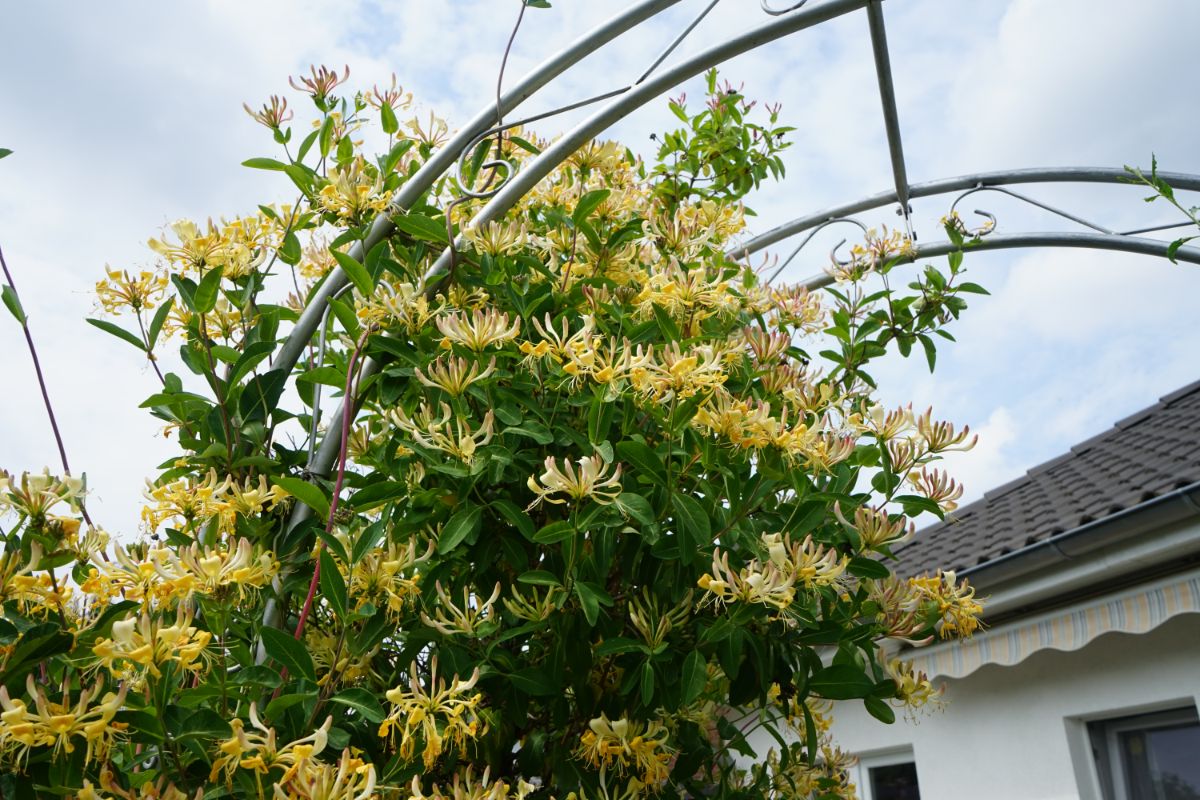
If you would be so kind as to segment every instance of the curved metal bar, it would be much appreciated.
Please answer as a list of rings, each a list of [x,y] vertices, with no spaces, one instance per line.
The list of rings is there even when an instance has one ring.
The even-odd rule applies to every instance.
[[[800,252],[820,231],[832,225],[842,223],[852,224],[860,228],[865,236],[868,232],[868,228],[860,221],[852,218],[836,218],[825,222],[813,228],[795,248],[787,258],[780,264],[766,281],[767,284],[771,284],[795,258]],[[846,242],[844,238],[839,244],[834,247],[830,257]]]
[[[582,36],[532,70],[502,96],[499,109],[494,101],[490,102],[445,145],[439,150],[398,190],[389,208],[374,221],[363,244],[355,243],[349,252],[350,256],[361,261],[370,248],[390,234],[394,228],[389,214],[408,208],[435,183],[456,161],[459,155],[479,134],[497,121],[498,117],[514,109],[538,90],[585,57],[632,28],[674,5],[682,0],[645,0],[613,17]],[[347,284],[347,278],[339,267],[334,269],[309,300],[287,339],[275,354],[272,368],[290,372],[317,329],[329,296]]]
[[[950,213],[956,212],[958,203],[970,195],[987,191],[1000,193],[1022,201],[1028,204],[1069,220],[1104,234],[1114,234],[1114,231],[1023,194],[999,186],[978,186],[959,195],[950,206]],[[991,218],[994,227],[996,221],[994,215],[977,210],[975,213]]]
[[[912,224],[908,180],[888,45],[881,0],[873,0],[867,7],[870,34],[890,160],[899,206],[899,212],[903,219],[907,235],[911,240],[916,238]]]
[[[935,196],[982,186],[1040,183],[1130,183],[1130,175],[1122,169],[1095,167],[1055,167],[976,173],[916,184],[909,186],[909,198]],[[730,257],[741,258],[802,232],[829,219],[849,216],[898,202],[897,193],[893,190],[869,196],[858,201],[830,208],[800,217],[763,233],[728,253]],[[1177,190],[1200,191],[1200,174],[1159,172],[1159,176]]]
[[[760,0],[760,7],[762,11],[772,16],[780,16],[799,9],[804,6],[807,0],[800,0],[785,8],[772,8],[767,0]]]
[[[921,259],[943,256],[961,249],[965,253],[995,250],[1032,248],[1076,248],[1114,251],[1168,258],[1169,242],[1159,240],[1116,235],[1084,233],[1024,233],[1020,234],[1000,235],[978,240],[972,246],[961,248],[949,241],[917,245],[915,253],[905,261],[910,263]],[[1200,265],[1200,247],[1182,246],[1174,254],[1175,260]],[[801,285],[811,291],[833,284],[834,278],[826,273],[804,280]]]
[[[678,46],[712,10],[721,0],[711,0],[708,4],[668,46],[662,51],[645,71],[631,85],[636,85],[642,83]],[[807,0],[802,0],[802,4]]]
[[[728,59],[789,35],[865,7],[872,0],[831,0],[791,15],[783,16],[745,32],[698,54],[619,96],[614,101],[579,124],[531,161],[482,208],[470,222],[473,227],[500,218],[541,180],[585,143],[644,104],[678,84]],[[426,283],[439,277],[447,271],[451,250],[447,248],[424,277]]]
[[[610,104],[579,124],[527,164],[471,220],[472,227],[500,218],[540,181],[588,141],[641,106],[674,86],[730,58],[786,36],[862,8],[872,0],[830,0],[824,3],[756,27],[699,54],[621,95]],[[340,449],[340,429],[331,429],[322,440],[310,470],[320,475],[330,468]],[[446,272],[452,257],[453,248],[447,248],[423,277],[423,286],[428,292]],[[367,359],[363,366],[363,380],[380,367],[373,359]]]

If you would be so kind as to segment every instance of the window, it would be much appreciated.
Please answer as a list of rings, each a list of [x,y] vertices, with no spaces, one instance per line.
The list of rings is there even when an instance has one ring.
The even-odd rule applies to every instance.
[[[862,757],[859,762],[857,787],[862,800],[920,800],[919,786],[915,762],[911,749],[898,752]]]
[[[1200,721],[1194,706],[1190,708],[1093,722],[1088,728],[1104,800],[1200,800]]]

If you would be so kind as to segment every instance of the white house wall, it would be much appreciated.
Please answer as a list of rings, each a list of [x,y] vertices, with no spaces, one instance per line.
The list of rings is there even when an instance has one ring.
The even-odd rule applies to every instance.
[[[923,800],[1101,800],[1086,734],[1086,721],[1200,703],[1200,614],[1184,614],[1143,635],[1106,634],[1076,652],[1041,651],[1013,667],[987,666],[962,679],[945,681],[946,710],[923,715],[914,723],[902,720],[888,727],[866,714],[860,703],[840,702],[835,709],[834,740],[844,749],[864,757],[910,747],[914,755]]]

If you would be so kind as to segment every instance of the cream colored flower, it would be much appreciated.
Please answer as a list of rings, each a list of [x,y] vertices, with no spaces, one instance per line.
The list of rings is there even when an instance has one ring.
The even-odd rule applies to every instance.
[[[544,501],[555,504],[580,501],[589,498],[602,505],[614,502],[620,493],[621,465],[617,465],[611,475],[606,474],[610,464],[599,455],[581,457],[573,464],[568,459],[564,459],[561,468],[553,457],[547,457],[544,463],[544,472],[539,476],[531,476],[526,483],[536,497],[527,508],[531,509]],[[566,495],[558,498],[552,495]]]
[[[507,313],[497,311],[493,308],[486,311],[476,310],[469,315],[463,312],[438,319],[436,323],[439,330],[443,335],[442,346],[448,348],[455,344],[461,345],[475,352],[481,352],[492,346],[501,346],[516,337],[520,330],[520,320],[510,321]]]

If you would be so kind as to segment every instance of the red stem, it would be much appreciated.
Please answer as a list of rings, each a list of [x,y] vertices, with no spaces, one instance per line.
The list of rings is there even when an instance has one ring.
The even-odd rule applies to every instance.
[[[69,476],[71,473],[63,441],[49,395],[37,352],[26,317],[22,322],[22,328],[32,360],[43,401],[55,439],[63,468],[65,474]],[[2,249],[0,249],[0,265],[7,283],[20,304],[20,299],[16,286],[3,255]],[[80,508],[82,514],[90,529],[94,525],[81,501]]]
[[[338,468],[325,530],[327,534],[332,532],[339,501],[340,493],[343,487],[348,448],[349,431],[353,415],[354,377],[358,359],[371,331],[367,330],[361,335],[352,352],[347,367],[347,375],[344,393],[340,448],[338,458]],[[314,572],[298,621],[294,636],[297,640],[301,639],[305,623],[310,613],[321,571],[321,563],[319,556],[324,547],[324,540],[317,542],[317,556],[314,560]]]

